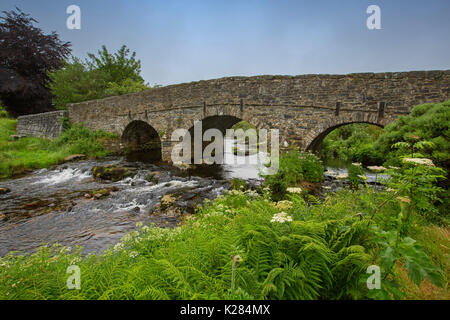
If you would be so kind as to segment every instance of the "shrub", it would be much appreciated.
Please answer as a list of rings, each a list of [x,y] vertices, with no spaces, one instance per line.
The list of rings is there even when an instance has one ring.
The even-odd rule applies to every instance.
[[[404,155],[406,150],[394,149],[392,146],[400,142],[409,142],[411,135],[417,136],[421,140],[425,140],[433,144],[433,148],[425,148],[420,151],[423,155],[432,159],[435,164],[448,170],[450,166],[450,100],[442,103],[418,105],[414,107],[409,115],[405,116],[401,116],[393,123],[387,125],[384,131],[376,141],[374,146],[384,159],[387,165],[394,165],[398,166],[400,163],[399,156]]]
[[[283,198],[288,187],[297,185],[302,181],[315,182],[319,182],[323,180],[324,169],[318,157],[311,153],[301,153],[296,150],[291,150],[286,153],[280,155],[279,162],[279,168],[277,174],[264,176],[265,180],[265,185],[271,189],[272,193],[272,200],[277,201]]]
[[[348,180],[350,184],[353,189],[357,189],[359,185],[362,181],[363,180],[361,177],[364,173],[362,168],[361,165],[359,165],[351,164],[348,168]]]
[[[300,155],[300,164],[302,169],[302,173],[305,180],[311,182],[319,182],[323,181],[324,168],[319,158],[315,155],[311,153],[304,153]]]

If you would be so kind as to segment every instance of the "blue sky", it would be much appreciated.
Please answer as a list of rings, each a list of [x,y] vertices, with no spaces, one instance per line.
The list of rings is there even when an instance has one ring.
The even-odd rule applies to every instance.
[[[38,26],[48,32],[55,30],[63,40],[71,42],[74,56],[85,57],[87,52],[95,52],[104,44],[111,50],[117,50],[123,43],[136,52],[142,63],[142,74],[146,81],[163,85],[229,76],[247,76],[265,74],[280,74],[291,75],[317,73],[342,74],[356,72],[369,72],[450,69],[450,0],[413,1],[399,0],[373,1],[357,0],[317,0],[313,1],[261,0],[220,1],[212,0],[166,0],[162,1],[116,0],[38,0],[2,0],[0,10],[10,10],[17,6],[38,20]],[[366,9],[371,3],[380,6],[382,30],[368,30],[366,26]],[[71,3],[81,7],[81,30],[67,30],[66,25],[66,9]]]

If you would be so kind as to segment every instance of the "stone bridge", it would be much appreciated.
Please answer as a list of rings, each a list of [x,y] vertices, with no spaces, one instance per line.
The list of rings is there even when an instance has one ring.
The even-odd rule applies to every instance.
[[[259,129],[279,129],[281,146],[294,144],[303,149],[317,149],[326,134],[340,126],[352,123],[368,123],[383,127],[392,122],[400,115],[407,115],[413,106],[429,102],[442,102],[450,98],[450,70],[445,71],[424,71],[389,73],[365,73],[342,75],[259,76],[249,77],[232,77],[173,85],[152,89],[137,93],[68,105],[68,116],[71,123],[82,123],[90,129],[99,129],[120,134],[123,142],[132,148],[146,144],[161,146],[163,160],[169,160],[172,147],[180,141],[171,141],[172,131],[177,128],[192,129],[195,121],[202,120],[203,129],[218,128],[223,132],[241,120],[245,120]]]

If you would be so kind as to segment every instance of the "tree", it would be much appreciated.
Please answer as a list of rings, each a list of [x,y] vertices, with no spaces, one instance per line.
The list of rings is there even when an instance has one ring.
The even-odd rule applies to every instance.
[[[65,62],[64,67],[48,74],[51,80],[49,87],[53,96],[53,103],[57,109],[65,109],[67,104],[103,98],[106,85],[105,74],[97,70],[89,70],[85,64],[77,58],[73,57],[71,62]]]
[[[97,56],[91,53],[88,53],[88,57],[87,64],[90,70],[96,69],[105,73],[107,82],[117,83],[118,84],[128,79],[135,81],[144,83],[144,79],[140,76],[141,68],[141,64],[140,60],[136,60],[136,52],[132,52],[131,57],[128,57],[130,50],[124,45],[114,54],[110,54],[103,44],[101,51],[100,49]]]
[[[129,56],[130,50],[124,45],[114,54],[109,53],[105,46],[102,46],[102,50],[98,50],[98,55],[88,53],[88,59],[84,62],[77,58],[73,58],[71,62],[66,62],[63,68],[49,73],[51,81],[50,86],[53,97],[53,102],[58,109],[65,109],[68,103],[75,103],[84,101],[137,92],[149,89],[148,85],[140,75],[141,69],[141,64],[140,60],[136,60],[136,53],[134,52]]]
[[[51,103],[51,93],[48,87],[49,78],[47,72],[62,67],[65,59],[71,54],[70,42],[62,42],[56,32],[45,34],[41,30],[33,25],[38,22],[16,7],[16,11],[2,12],[4,16],[0,17],[0,97],[4,103],[7,110],[12,116],[50,111],[54,109]]]

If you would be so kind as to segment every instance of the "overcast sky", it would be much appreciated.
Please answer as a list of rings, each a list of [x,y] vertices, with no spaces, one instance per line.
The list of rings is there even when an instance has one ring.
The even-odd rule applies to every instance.
[[[401,0],[372,1],[360,0],[310,0],[306,1],[266,0],[202,0],[156,1],[120,0],[1,0],[0,10],[12,10],[15,5],[39,21],[38,26],[48,32],[55,30],[63,40],[72,42],[73,55],[84,58],[87,52],[95,52],[104,44],[110,50],[117,50],[123,43],[137,53],[137,57],[142,61],[142,75],[148,83],[162,85],[239,75],[246,76],[265,74],[280,74],[291,75],[315,73],[327,73],[340,74],[356,72],[369,72],[450,69],[450,0],[413,1]],[[66,9],[71,3],[81,7],[81,30],[67,30],[66,25]],[[367,15],[366,10],[371,3],[381,7],[381,30],[368,30],[366,26]]]

